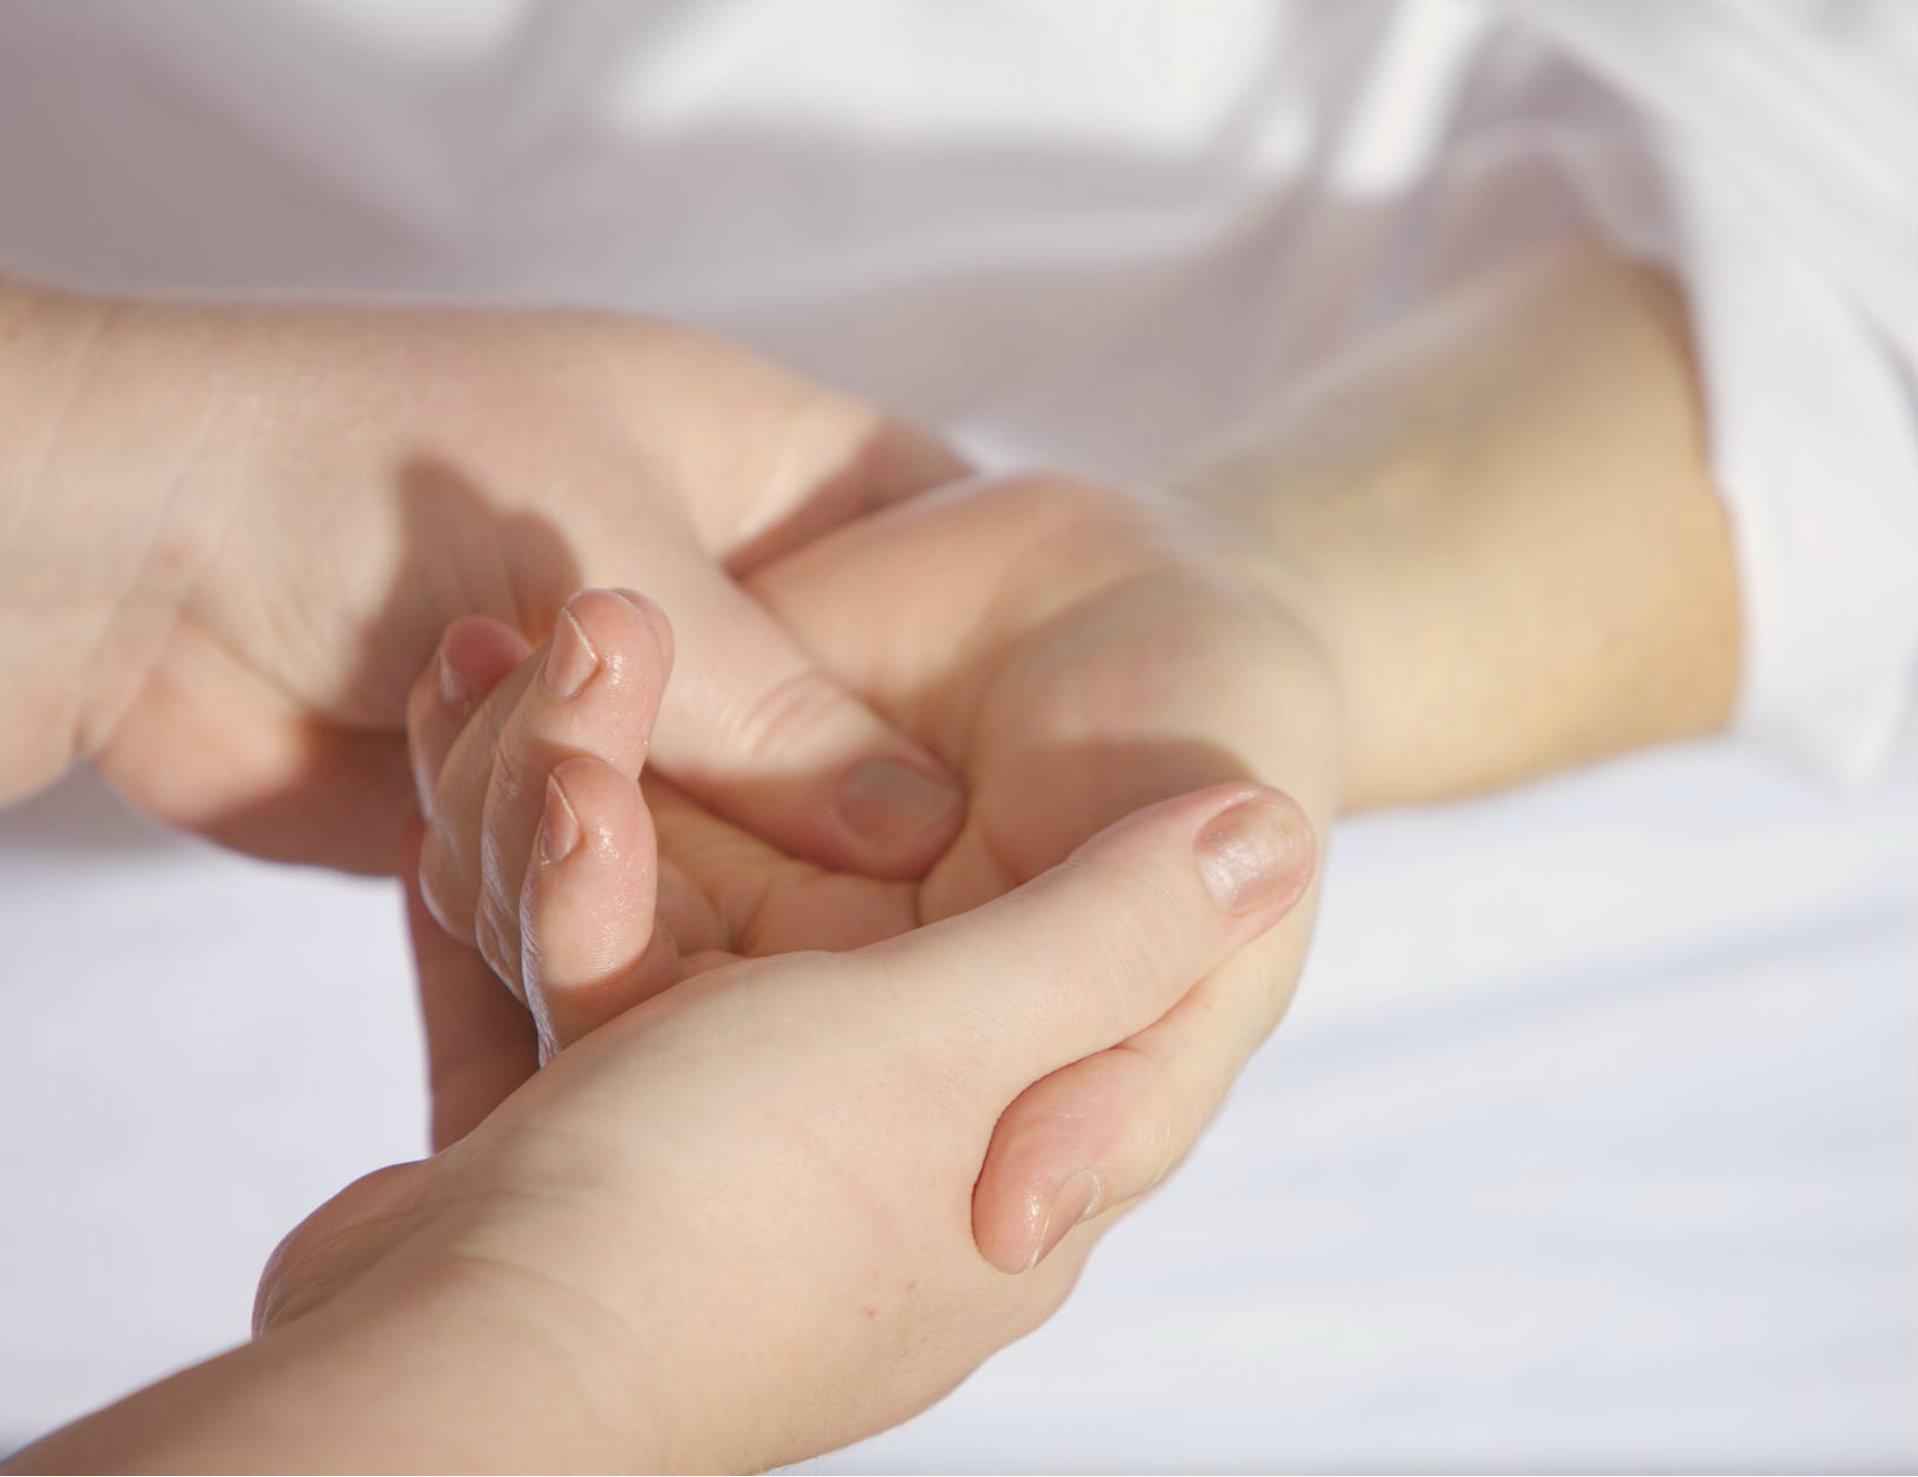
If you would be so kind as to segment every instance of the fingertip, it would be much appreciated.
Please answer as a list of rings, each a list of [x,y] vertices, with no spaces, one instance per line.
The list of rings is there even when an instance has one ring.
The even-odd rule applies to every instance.
[[[675,653],[675,635],[670,619],[658,603],[637,591],[627,587],[615,587],[612,592],[635,609],[646,623],[657,643],[663,665],[670,669]]]
[[[1028,1271],[1049,1256],[1076,1224],[1138,1194],[1137,1177],[1160,1167],[1126,1162],[1139,1156],[1123,1152],[1126,1126],[1151,1098],[1155,1065],[1144,1056],[1123,1050],[1104,1052],[1065,1067],[1032,1085],[1008,1106],[995,1127],[973,1194],[974,1239],[983,1258],[1009,1275]]]
[[[434,654],[415,681],[407,702],[407,723],[410,763],[421,812],[431,814],[439,776],[459,735],[485,697],[531,652],[530,644],[518,631],[490,617],[470,614],[449,623]]]
[[[1282,792],[1261,785],[1233,799],[1201,828],[1195,842],[1201,876],[1217,907],[1229,914],[1273,922],[1285,914],[1310,884],[1316,865],[1317,845],[1314,828],[1296,801]]]
[[[535,860],[548,867],[572,858],[583,845],[590,857],[606,862],[636,857],[644,850],[650,866],[654,831],[637,782],[598,755],[574,755],[554,765],[548,777],[541,816]]]
[[[1311,884],[1317,861],[1317,839],[1311,822],[1297,802],[1280,790],[1251,782],[1213,785],[1142,808],[1089,839],[1074,855],[1085,860],[1107,855],[1119,860],[1132,852],[1182,844],[1188,846],[1205,893],[1219,914],[1246,922],[1257,933],[1283,917]]]
[[[542,685],[548,696],[563,705],[578,697],[592,684],[602,681],[637,694],[653,707],[670,671],[674,650],[672,627],[661,608],[635,591],[595,588],[576,593],[562,609],[543,664]]]
[[[577,848],[583,833],[578,814],[555,773],[548,778],[536,840],[536,854],[539,864],[549,866],[565,860]]]
[[[443,634],[437,656],[435,679],[441,702],[447,707],[468,708],[488,693],[532,651],[532,645],[520,631],[490,616],[471,614],[452,621]]]

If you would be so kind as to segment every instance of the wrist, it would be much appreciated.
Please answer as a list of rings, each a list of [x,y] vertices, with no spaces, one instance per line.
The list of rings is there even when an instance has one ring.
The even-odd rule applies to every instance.
[[[53,1434],[14,1458],[8,1469],[92,1471],[482,1471],[666,1470],[668,1461],[637,1418],[642,1388],[613,1388],[597,1346],[551,1309],[550,1287],[513,1283],[502,1270],[479,1261],[409,1262],[402,1254],[362,1274],[323,1306],[247,1344],[157,1384]]]
[[[1638,747],[1715,732],[1727,719],[1738,677],[1738,599],[1726,518],[1711,481],[1681,301],[1660,276],[1571,242],[1518,261],[1462,288],[1299,387],[1249,439],[1189,479],[1188,490],[1255,529],[1249,562],[1328,650],[1348,720],[1346,804],[1351,808],[1439,800],[1491,789]]]
[[[1245,577],[1297,629],[1316,657],[1338,718],[1339,812],[1359,811],[1470,788],[1454,776],[1467,760],[1447,742],[1434,752],[1430,728],[1412,753],[1403,741],[1421,726],[1405,721],[1409,710],[1444,712],[1452,701],[1442,685],[1454,679],[1454,668],[1413,614],[1411,596],[1401,583],[1384,577],[1386,566],[1377,556],[1378,537],[1421,494],[1415,490],[1435,469],[1417,467],[1409,458],[1393,466],[1343,464],[1334,476],[1318,476],[1302,465],[1262,465],[1259,495],[1250,500],[1220,477],[1199,484],[1200,494],[1237,525],[1238,560]]]
[[[49,291],[0,280],[0,617],[8,633],[0,657],[11,700],[0,730],[0,803],[37,790],[97,749],[164,643],[197,560],[192,532],[205,500],[193,466],[213,409],[205,332],[191,332],[192,314],[176,323],[129,301]]]
[[[671,1340],[675,1358],[660,1358],[637,1331],[656,1332],[676,1271],[648,1258],[644,1228],[597,1211],[592,1197],[567,1193],[511,1194],[480,1188],[470,1163],[442,1158],[388,1168],[355,1183],[314,1212],[279,1245],[262,1277],[254,1318],[257,1343],[312,1370],[340,1366],[339,1380],[391,1365],[393,1374],[373,1376],[381,1401],[390,1382],[397,1408],[421,1413],[421,1430],[467,1439],[464,1423],[429,1420],[434,1411],[466,1405],[485,1412],[489,1465],[543,1469],[649,1469],[695,1462],[710,1445],[669,1387],[686,1363],[686,1340]],[[454,1470],[464,1463],[446,1451],[419,1454],[424,1464]],[[522,1454],[510,1464],[499,1453]]]
[[[375,1267],[344,1297],[273,1336],[292,1338],[300,1376],[292,1387],[303,1401],[315,1378],[339,1382],[341,1411],[389,1411],[384,1438],[365,1457],[374,1466],[447,1470],[662,1470],[685,1463],[669,1454],[653,1404],[660,1396],[650,1367],[621,1323],[595,1299],[551,1270],[479,1254],[437,1252],[415,1259],[402,1249],[389,1266]],[[393,1455],[413,1443],[418,1463]]]
[[[112,308],[100,301],[38,291],[0,280],[0,631],[0,673],[10,696],[0,726],[0,803],[20,797],[56,779],[71,763],[87,700],[83,679],[88,655],[122,591],[100,564],[80,558],[85,514],[60,472],[74,410],[84,397],[93,362],[111,322]]]

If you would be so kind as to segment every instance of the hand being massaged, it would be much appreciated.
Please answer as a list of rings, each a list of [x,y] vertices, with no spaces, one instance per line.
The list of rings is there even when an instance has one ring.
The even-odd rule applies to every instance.
[[[1322,662],[1302,634],[1204,548],[1132,498],[1062,477],[1026,477],[956,485],[855,524],[758,573],[749,588],[848,689],[964,779],[970,798],[963,828],[922,877],[873,880],[789,856],[644,770],[651,729],[675,657],[668,619],[643,596],[590,590],[566,604],[549,644],[533,655],[517,631],[483,616],[456,622],[410,696],[409,721],[426,834],[421,882],[435,915],[454,937],[474,943],[532,1014],[497,996],[468,1002],[467,1027],[434,1043],[435,1142],[454,1141],[554,1051],[682,978],[738,958],[858,948],[962,912],[1046,872],[1101,829],[1143,805],[1207,785],[1275,779],[1305,807],[1296,824],[1299,850],[1331,808],[1334,709]],[[1006,1272],[1025,1270],[1081,1219],[1130,1203],[1166,1175],[1285,1006],[1302,960],[1312,910],[1302,905],[1288,922],[1212,972],[1174,1009],[1116,1047],[1066,1065],[1029,1087],[1001,1118],[975,1192],[975,1229],[981,1253]],[[1115,937],[1133,925],[1117,914],[1104,927]],[[1260,667],[1284,682],[1247,682]]]

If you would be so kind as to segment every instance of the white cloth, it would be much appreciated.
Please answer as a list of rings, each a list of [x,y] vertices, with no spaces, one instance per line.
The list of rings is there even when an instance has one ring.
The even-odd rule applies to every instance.
[[[1918,1213],[1913,1186],[1918,784],[1901,755],[1918,658],[1918,13],[1892,4],[1185,3],[520,4],[520,0],[45,3],[0,6],[0,268],[98,286],[387,292],[644,308],[728,332],[958,433],[988,462],[1036,459],[1137,479],[1235,420],[1282,382],[1459,275],[1579,220],[1680,273],[1696,325],[1714,465],[1737,527],[1748,641],[1743,725],[1840,776],[1893,772],[1871,796],[1821,799],[1724,745],[1650,759],[1479,806],[1364,823],[1344,835],[1305,1000],[1181,1182],[1103,1252],[1075,1306],[930,1417],[845,1461],[909,1466],[1874,1462],[1918,1455]],[[357,883],[250,866],[101,817],[83,785],[0,821],[0,1011],[14,1059],[0,1086],[8,1207],[0,1228],[0,1433],[21,1435],[240,1333],[246,1286],[275,1234],[346,1177],[418,1147],[405,989],[387,904]]]

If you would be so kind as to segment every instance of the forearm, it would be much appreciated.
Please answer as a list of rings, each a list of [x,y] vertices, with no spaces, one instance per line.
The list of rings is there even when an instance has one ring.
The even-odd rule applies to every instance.
[[[1345,802],[1349,809],[1430,800],[1488,789],[1641,746],[1713,731],[1728,718],[1740,663],[1738,601],[1727,519],[1710,481],[1682,304],[1659,276],[1576,246],[1550,253],[1468,287],[1309,383],[1252,436],[1189,479],[1189,490],[1259,527],[1260,569],[1328,650],[1347,719]]]

